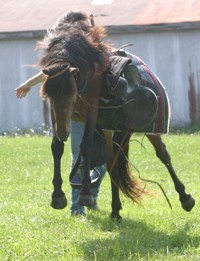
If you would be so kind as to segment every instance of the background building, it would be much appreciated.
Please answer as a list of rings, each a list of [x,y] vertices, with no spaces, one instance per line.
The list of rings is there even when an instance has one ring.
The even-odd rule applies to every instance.
[[[89,13],[93,13],[96,24],[107,26],[108,40],[115,47],[119,47],[125,44],[134,43],[134,46],[128,47],[126,50],[131,52],[143,59],[151,69],[161,80],[165,86],[170,99],[172,113],[171,122],[171,126],[182,126],[188,124],[195,124],[200,122],[200,4],[199,0],[185,1],[171,0],[167,1],[157,0],[130,0],[126,1],[114,0],[96,0],[90,1],[86,0],[82,1],[78,0],[71,1],[65,0],[25,0],[0,0],[0,114],[0,133],[7,131],[12,131],[17,128],[24,129],[36,129],[41,128],[43,121],[42,103],[39,94],[39,86],[34,88],[26,98],[20,101],[16,98],[14,89],[31,76],[38,72],[33,66],[37,61],[37,53],[35,50],[36,42],[44,37],[46,28],[51,27],[56,21],[58,17],[71,10],[81,10]]]

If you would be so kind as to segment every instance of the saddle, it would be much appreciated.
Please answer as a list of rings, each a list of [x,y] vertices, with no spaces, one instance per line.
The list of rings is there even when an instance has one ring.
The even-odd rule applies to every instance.
[[[101,98],[100,103],[102,107],[105,106],[109,107],[116,106],[126,106],[126,104],[132,102],[132,106],[130,106],[130,116],[129,120],[133,121],[130,128],[135,131],[143,129],[150,124],[154,119],[156,115],[158,107],[158,101],[157,96],[153,90],[143,84],[140,73],[136,65],[133,64],[132,59],[123,56],[125,52],[120,51],[118,56],[110,56],[110,69],[107,75],[108,83],[108,88],[110,91],[110,99]],[[126,108],[126,115],[128,110]],[[100,118],[106,118],[104,116]],[[124,127],[127,129],[127,126]]]

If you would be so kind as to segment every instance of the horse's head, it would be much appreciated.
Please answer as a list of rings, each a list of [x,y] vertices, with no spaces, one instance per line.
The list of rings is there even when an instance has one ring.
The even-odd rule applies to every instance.
[[[41,89],[41,96],[44,98],[49,98],[50,100],[53,117],[53,125],[54,131],[57,137],[61,141],[66,141],[69,135],[70,122],[72,115],[77,96],[77,91],[76,76],[78,69],[66,65],[64,66],[54,67],[52,68],[44,69],[43,72],[47,77],[45,82]]]

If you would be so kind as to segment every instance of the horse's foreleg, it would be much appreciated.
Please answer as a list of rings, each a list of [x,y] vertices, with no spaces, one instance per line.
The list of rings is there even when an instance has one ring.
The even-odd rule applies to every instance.
[[[78,200],[78,204],[82,205],[83,206],[90,206],[94,204],[94,199],[90,188],[91,184],[90,173],[90,163],[92,150],[93,142],[93,126],[92,122],[88,121],[87,121],[84,132],[84,134],[80,147],[81,154],[83,158],[84,165],[83,174],[82,186]]]
[[[97,122],[98,112],[98,105],[104,77],[102,77],[104,68],[100,68],[100,64],[99,66],[95,67],[95,73],[90,71],[91,75],[88,75],[88,82],[86,83],[85,90],[87,90],[84,97],[87,101],[85,105],[85,128],[83,138],[80,147],[80,151],[83,158],[84,166],[84,174],[82,182],[82,188],[78,200],[78,204],[85,206],[92,206],[94,203],[94,199],[90,188],[91,184],[90,173],[90,166],[92,153],[93,143],[93,136],[95,128]]]
[[[176,191],[177,191],[179,195],[179,199],[182,205],[182,208],[187,211],[191,211],[195,204],[195,201],[191,195],[186,193],[185,191],[185,187],[181,181],[179,179],[176,174],[172,165],[169,153],[167,152],[165,144],[162,142],[161,137],[160,135],[147,135],[148,138],[154,147],[156,152],[157,157],[159,158],[166,167],[168,170],[174,183]]]
[[[54,189],[52,195],[52,197],[51,206],[56,209],[62,209],[66,207],[67,205],[67,200],[65,196],[65,194],[62,190],[62,185],[63,181],[61,175],[61,158],[63,154],[64,150],[64,142],[59,141],[56,136],[54,136],[52,141],[51,148],[54,161],[54,174],[52,184],[53,182]]]

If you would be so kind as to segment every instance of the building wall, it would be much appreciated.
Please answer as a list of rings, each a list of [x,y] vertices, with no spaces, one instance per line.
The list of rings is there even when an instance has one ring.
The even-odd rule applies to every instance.
[[[171,118],[171,126],[182,126],[190,123],[194,124],[200,122],[200,53],[199,51],[200,35],[198,30],[182,30],[178,31],[148,32],[124,33],[109,33],[109,42],[115,46],[118,47],[128,43],[134,43],[134,45],[125,49],[133,53],[141,58],[160,79],[165,86],[170,99],[172,115]],[[38,129],[42,128],[43,120],[42,104],[39,93],[39,86],[35,87],[24,99],[20,100],[16,98],[14,89],[27,79],[38,72],[35,68],[28,66],[36,63],[37,59],[37,54],[35,51],[36,37],[24,38],[26,37],[9,39],[4,38],[0,40],[0,111],[0,133],[8,131],[15,131],[17,128],[22,129]]]
[[[27,97],[21,100],[17,99],[14,89],[31,76],[32,76],[39,71],[30,66],[36,63],[37,57],[35,51],[35,39],[5,39],[0,41],[0,76],[1,74],[0,81],[0,133],[9,131],[10,132],[16,131],[17,128],[21,129],[38,129],[42,127],[43,122],[42,107],[42,103],[39,94],[39,86],[35,87],[27,96]]]

